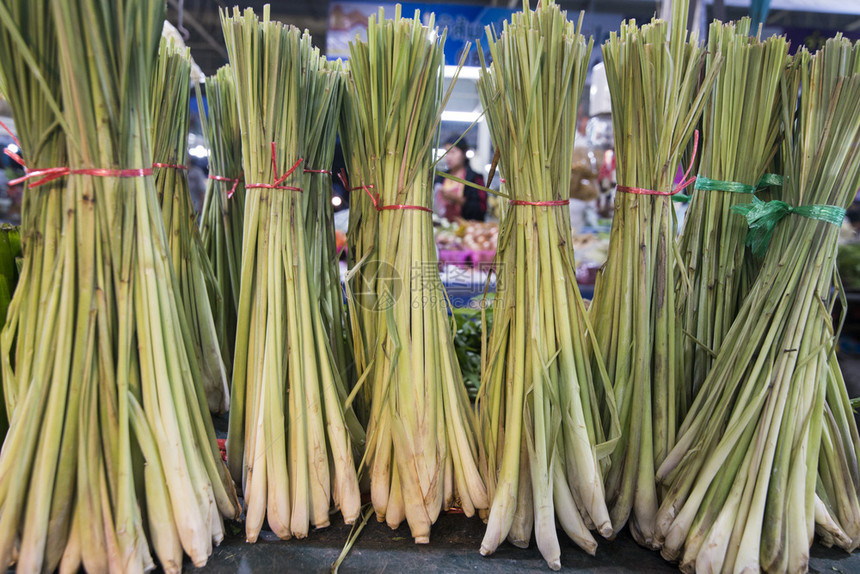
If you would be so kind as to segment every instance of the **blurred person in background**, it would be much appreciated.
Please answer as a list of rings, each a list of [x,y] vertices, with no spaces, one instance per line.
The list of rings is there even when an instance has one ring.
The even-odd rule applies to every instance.
[[[436,180],[435,207],[435,212],[449,221],[460,219],[484,221],[487,210],[487,195],[484,191],[441,176]],[[445,145],[446,154],[443,161],[447,164],[447,173],[461,179],[481,186],[485,185],[483,177],[470,168],[467,158],[468,145],[462,138],[458,143],[457,138],[450,138]]]

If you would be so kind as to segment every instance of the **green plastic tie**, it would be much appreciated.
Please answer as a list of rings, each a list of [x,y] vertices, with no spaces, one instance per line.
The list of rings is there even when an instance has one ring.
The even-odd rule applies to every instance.
[[[672,201],[680,203],[689,203],[692,196],[680,193],[678,193],[671,196]]]
[[[758,190],[771,186],[783,186],[783,179],[781,175],[770,173],[765,173],[760,179],[757,184],[754,186],[732,181],[727,181],[711,179],[703,176],[697,176],[696,181],[695,189],[707,191],[718,191],[747,194],[753,194]],[[687,199],[677,199],[677,201],[685,202],[689,202],[689,196],[685,196]]]
[[[760,179],[756,187],[759,189],[772,186],[783,186],[783,177],[780,175],[772,173],[765,173]]]
[[[746,243],[757,257],[764,257],[776,224],[790,214],[794,214],[840,226],[846,214],[846,210],[840,207],[831,205],[805,205],[794,207],[783,201],[777,200],[765,202],[753,196],[753,203],[733,206],[731,210],[742,215],[747,219],[749,230]]]
[[[697,176],[696,181],[695,189],[706,191],[719,191],[748,194],[753,194],[756,190],[755,186],[744,184],[738,182],[717,180],[708,178],[703,176]]]

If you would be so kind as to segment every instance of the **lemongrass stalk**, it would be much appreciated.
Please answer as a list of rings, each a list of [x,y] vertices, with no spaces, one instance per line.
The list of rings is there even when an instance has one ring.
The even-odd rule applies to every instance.
[[[236,91],[230,66],[224,66],[206,81],[208,112],[201,116],[203,131],[209,150],[209,178],[201,216],[200,235],[212,267],[219,290],[210,294],[210,304],[213,311],[218,339],[221,345],[221,354],[230,375],[236,332],[236,312],[238,301],[245,195],[242,170],[241,137],[236,104]],[[199,108],[203,109],[199,87],[197,91]]]
[[[53,20],[50,16],[50,2],[44,0],[32,3],[7,3],[0,7],[0,54],[4,63],[0,70],[3,79],[5,98],[11,102],[28,102],[24,105],[12,107],[20,147],[30,169],[44,169],[63,165],[66,157],[64,130],[51,127],[59,111],[59,75],[57,71],[57,43]],[[61,183],[56,181],[29,189],[22,196],[21,243],[31,256],[24,259],[20,281],[25,286],[25,293],[14,298],[9,306],[0,343],[2,347],[3,384],[6,416],[11,420],[19,398],[29,384],[30,374],[37,365],[34,361],[39,345],[40,332],[35,324],[37,308],[54,305],[49,296],[53,288],[51,282],[45,280],[56,266],[63,221]],[[45,367],[49,367],[53,357],[47,355]]]
[[[857,433],[856,425],[852,424],[853,416],[841,372],[835,355],[831,353],[828,359],[825,390],[825,403],[822,421],[820,454],[814,511],[816,530],[823,530],[832,534],[833,543],[848,551],[853,551],[860,543],[860,498],[858,494]]]
[[[346,352],[350,345],[344,323],[345,315],[338,262],[339,254],[336,248],[333,219],[331,166],[334,158],[336,136],[346,76],[342,70],[340,61],[332,62],[322,59],[317,73],[308,76],[307,120],[305,137],[307,150],[304,168],[305,177],[303,187],[309,191],[301,196],[307,230],[308,266],[316,273],[314,282],[317,286],[321,316],[327,329],[334,361],[341,379],[353,383],[353,378],[351,353]]]
[[[22,256],[19,230],[9,225],[0,226],[0,323],[5,325],[10,303],[18,281],[19,273],[16,263],[16,259]],[[0,441],[5,438],[9,425],[9,420],[6,410],[2,384],[0,384]],[[0,376],[2,376],[2,369],[0,369]]]
[[[229,392],[226,369],[217,335],[208,289],[214,290],[216,299],[220,298],[210,264],[194,222],[186,172],[188,135],[191,62],[189,49],[178,48],[170,39],[162,38],[157,64],[152,80],[153,152],[155,179],[171,255],[187,317],[189,321],[187,334],[193,342],[199,380],[206,393],[210,411],[217,413],[226,412],[229,408]]]
[[[237,317],[228,454],[234,478],[242,483],[246,509],[246,538],[255,542],[265,519],[280,538],[307,536],[310,526],[327,527],[331,508],[340,508],[345,522],[352,523],[360,514],[360,499],[352,449],[360,450],[364,436],[350,407],[345,406],[346,390],[331,351],[329,335],[321,317],[320,295],[314,284],[317,271],[310,266],[304,205],[306,157],[306,111],[319,104],[307,98],[325,97],[317,88],[323,63],[308,34],[269,20],[268,6],[260,19],[251,9],[221,15],[237,97],[238,118],[242,136],[242,159],[246,194],[244,230]],[[273,78],[266,86],[259,82],[262,77]]]
[[[357,98],[353,89],[344,89],[339,131],[348,171],[347,177],[342,179],[349,197],[350,210],[347,234],[347,259],[349,271],[345,282],[353,359],[357,378],[367,380],[376,343],[374,318],[378,264],[375,249],[378,230],[378,217],[372,202],[365,191],[373,191],[368,187],[375,178],[373,173],[365,173],[366,155]],[[356,399],[356,410],[365,425],[369,419],[373,385],[364,383]],[[345,63],[344,68],[348,73],[352,67]],[[347,86],[351,86],[351,79],[347,78]]]
[[[349,93],[343,126],[359,138],[347,152],[354,173],[350,173],[351,201],[364,193],[372,208],[353,204],[360,221],[351,230],[352,277],[362,282],[352,286],[351,313],[358,366],[362,349],[370,353],[362,359],[371,396],[365,463],[370,473],[372,502],[378,519],[395,526],[403,512],[415,542],[428,543],[431,527],[446,501],[445,485],[449,483],[467,516],[488,506],[477,436],[477,426],[454,354],[443,287],[439,278],[429,205],[433,187],[433,157],[441,111],[451,89],[443,94],[443,49],[445,34],[436,31],[432,14],[424,26],[417,13],[414,19],[401,18],[399,5],[392,19],[386,20],[383,11],[369,19],[367,41],[351,43]],[[374,288],[366,298],[359,290],[370,285]]]
[[[618,164],[618,183],[609,258],[598,278],[589,316],[613,386],[614,399],[618,406],[622,435],[612,455],[612,466],[605,481],[613,528],[617,533],[630,519],[634,536],[641,545],[658,547],[655,526],[659,496],[654,480],[655,471],[675,443],[678,427],[688,405],[681,352],[681,325],[675,313],[674,263],[675,220],[670,196],[675,173],[711,91],[720,57],[708,74],[701,74],[706,54],[695,35],[686,35],[687,5],[678,1],[673,4],[672,22],[657,20],[640,27],[634,22],[623,23],[620,32],[611,34],[603,49],[614,112],[613,119]]]

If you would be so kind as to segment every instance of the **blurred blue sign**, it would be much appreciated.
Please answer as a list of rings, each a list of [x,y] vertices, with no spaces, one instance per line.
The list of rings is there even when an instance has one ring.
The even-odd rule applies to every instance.
[[[485,37],[485,26],[493,25],[500,34],[503,21],[509,18],[514,10],[502,8],[490,8],[474,5],[415,3],[406,2],[401,4],[401,14],[405,17],[412,17],[416,9],[420,10],[422,21],[428,24],[430,13],[435,13],[436,24],[440,29],[447,28],[447,37],[444,50],[446,64],[457,65],[467,44],[471,43],[472,47],[465,65],[477,67],[480,63],[475,40],[481,39],[485,53],[489,60]],[[395,9],[395,2],[385,3],[336,0],[330,2],[326,52],[329,59],[343,58],[349,59],[349,42],[354,40],[357,35],[366,40],[367,19],[383,7],[386,17],[393,17]]]
[[[493,26],[498,34],[502,32],[503,23],[516,11],[512,9],[469,5],[420,3],[401,3],[401,12],[404,17],[412,17],[416,9],[420,10],[422,21],[428,23],[430,12],[435,13],[437,27],[448,29],[445,50],[446,64],[457,65],[467,43],[471,43],[471,47],[465,66],[480,66],[476,41],[481,40],[487,62],[491,61],[486,40],[485,26]],[[327,55],[329,59],[349,59],[349,42],[355,40],[356,36],[366,40],[367,19],[383,7],[386,17],[394,17],[395,2],[384,3],[341,0],[334,0],[330,3],[327,39]],[[586,36],[593,35],[595,43],[589,68],[596,62],[601,60],[600,46],[608,37],[610,31],[619,29],[623,18],[620,14],[587,12],[583,22],[583,32]],[[568,17],[575,20],[580,16],[578,12],[570,12]]]

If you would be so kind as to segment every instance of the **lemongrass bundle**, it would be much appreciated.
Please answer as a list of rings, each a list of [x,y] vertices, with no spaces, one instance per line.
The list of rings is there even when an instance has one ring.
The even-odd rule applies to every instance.
[[[307,235],[306,244],[308,248],[308,266],[314,273],[312,281],[317,287],[321,315],[329,334],[329,340],[334,362],[342,380],[353,381],[352,361],[345,329],[344,295],[341,285],[333,217],[331,168],[334,156],[342,96],[345,86],[345,77],[340,61],[328,62],[324,56],[319,56],[319,70],[307,76],[308,82],[306,104],[304,179],[303,188],[307,191],[301,196]]]
[[[433,156],[441,113],[451,89],[443,96],[444,47],[445,33],[438,34],[432,13],[424,26],[417,11],[414,19],[402,18],[398,6],[392,19],[386,19],[382,9],[368,21],[367,42],[355,41],[349,46],[353,93],[364,153],[361,180],[350,183],[363,188],[353,192],[367,194],[378,213],[378,233],[373,256],[377,261],[376,293],[372,316],[375,331],[367,383],[373,385],[366,462],[370,472],[371,496],[377,518],[395,528],[406,518],[416,543],[429,543],[430,529],[441,511],[457,503],[468,516],[489,505],[482,475],[477,426],[456,359],[443,286],[439,276],[432,222]]]
[[[242,13],[235,9],[231,18],[222,12],[222,23],[237,92],[237,106],[241,131],[246,200],[233,383],[227,453],[232,474],[242,483],[246,512],[246,537],[251,543],[257,539],[264,520],[279,538],[305,537],[311,525],[318,528],[329,525],[331,508],[339,508],[345,522],[352,523],[360,513],[360,496],[352,449],[362,446],[363,432],[351,408],[345,407],[346,390],[334,361],[314,282],[316,270],[309,269],[306,227],[302,205],[302,160],[305,156],[306,101],[312,77],[320,72],[321,61],[308,36],[295,28],[271,21],[266,7],[261,20],[249,9]]]
[[[612,524],[617,532],[631,519],[632,534],[641,545],[654,546],[654,522],[659,502],[653,472],[674,444],[676,431],[688,403],[681,353],[682,333],[676,313],[674,276],[676,224],[671,199],[674,177],[681,157],[699,119],[717,71],[715,66],[704,80],[700,79],[705,55],[696,35],[686,35],[687,3],[674,2],[671,23],[659,19],[640,27],[634,22],[623,23],[619,33],[612,33],[602,48],[613,109],[618,185],[608,259],[598,276],[589,316],[612,384],[622,433],[612,457],[612,466],[606,478],[606,495],[610,503]]]
[[[709,28],[707,70],[720,66],[711,99],[703,115],[701,158],[695,188],[679,242],[684,268],[679,308],[686,335],[683,339],[685,380],[695,393],[701,385],[740,307],[740,295],[754,279],[755,267],[744,264],[747,225],[730,210],[735,205],[749,204],[760,186],[761,180],[778,147],[781,119],[778,103],[779,83],[786,65],[788,44],[784,37],[774,36],[764,41],[749,36],[749,19],[745,18],[736,23],[713,22]]]
[[[213,297],[210,291],[210,304],[213,311],[217,336],[221,346],[221,353],[229,372],[235,345],[243,228],[245,194],[242,170],[241,137],[236,100],[236,90],[230,66],[223,66],[206,81],[208,112],[201,117],[204,136],[209,150],[209,173],[207,189],[201,216],[200,235],[214,273],[220,297]]]
[[[347,258],[348,272],[345,283],[352,352],[356,377],[359,381],[368,374],[376,344],[376,280],[378,272],[378,263],[375,253],[378,230],[377,212],[371,199],[365,191],[372,174],[364,172],[367,157],[362,131],[359,104],[351,78],[347,78],[349,89],[344,90],[339,129],[341,143],[349,174],[339,174],[349,197],[349,216],[347,234]],[[363,423],[367,424],[373,391],[371,384],[361,386],[355,399],[356,409]],[[351,71],[349,64],[345,64],[345,72]]]
[[[50,296],[4,329],[4,348],[16,333],[19,337],[14,365],[7,373],[20,393],[0,459],[0,561],[6,567],[16,558],[19,570],[145,571],[154,567],[150,547],[167,572],[179,572],[185,551],[201,567],[223,536],[222,514],[234,518],[239,514],[238,502],[224,464],[220,459],[205,399],[192,376],[184,315],[168,253],[168,243],[151,173],[149,84],[153,72],[165,8],[159,3],[123,0],[109,4],[85,1],[70,3],[18,2],[13,10],[0,12],[3,30],[20,38],[22,28],[37,20],[55,39],[53,56],[39,55],[57,64],[43,67],[25,40],[18,47],[35,66],[19,72],[46,78],[59,73],[59,92],[36,88],[55,113],[49,129],[62,129],[68,144],[68,165],[51,166],[51,186],[61,201],[62,225],[56,261],[40,278],[24,274],[18,293],[25,297],[42,282]],[[30,371],[24,372],[23,344],[36,328],[40,343]],[[43,186],[45,178],[31,172],[26,193]],[[31,102],[11,100],[13,108]]]
[[[210,412],[223,413],[229,409],[229,392],[226,368],[216,330],[210,299],[210,289],[219,297],[210,263],[201,241],[190,196],[186,169],[188,144],[191,67],[190,49],[177,47],[172,39],[162,38],[155,70],[151,83],[153,170],[171,257],[176,275],[182,303],[186,315],[188,331],[184,334],[190,338],[195,355],[191,361],[194,376],[205,393]]]
[[[858,543],[856,460],[857,433],[853,417],[847,414],[843,383],[834,373],[832,320],[830,316],[839,226],[860,182],[860,46],[836,36],[812,57],[802,48],[794,59],[797,72],[782,81],[785,176],[781,201],[756,201],[734,209],[745,215],[751,229],[748,239],[755,255],[766,255],[757,279],[742,306],[679,433],[677,444],[658,471],[658,479],[671,486],[658,514],[658,529],[666,559],[679,560],[684,571],[806,572],[816,520],[823,526],[836,517],[847,540],[838,541],[850,550]],[[848,478],[845,490],[837,493],[833,487]],[[815,495],[820,482],[825,501]]]
[[[542,2],[536,10],[530,10],[526,1],[521,12],[514,14],[499,36],[487,29],[492,65],[483,64],[477,86],[510,200],[496,262],[499,287],[494,303],[494,322],[485,356],[478,404],[489,470],[487,481],[491,504],[488,526],[481,548],[482,554],[491,554],[506,537],[517,546],[527,547],[534,529],[538,547],[551,569],[560,569],[560,549],[556,529],[556,516],[565,532],[582,548],[594,555],[597,544],[589,529],[596,528],[604,537],[614,534],[603,491],[603,478],[614,443],[606,441],[595,385],[611,398],[608,380],[594,376],[587,356],[586,311],[576,282],[567,199],[577,111],[593,41],[581,35],[582,14],[576,24],[553,2]]]

